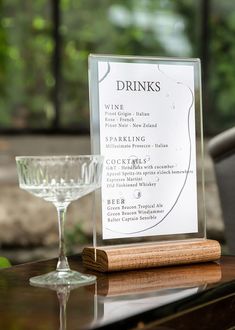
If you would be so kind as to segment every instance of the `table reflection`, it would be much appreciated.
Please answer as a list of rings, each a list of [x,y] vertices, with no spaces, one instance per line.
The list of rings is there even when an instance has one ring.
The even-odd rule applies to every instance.
[[[112,328],[115,322],[118,328],[118,321],[132,317],[138,319],[137,315],[148,310],[161,310],[161,305],[167,315],[169,304],[193,295],[206,288],[215,287],[214,283],[221,281],[221,269],[219,264],[213,263],[184,266],[159,268],[121,272],[107,274],[97,273],[97,283],[87,286],[77,287],[56,287],[49,289],[29,286],[28,278],[34,276],[43,271],[50,271],[54,266],[54,262],[44,262],[28,264],[0,272],[0,292],[1,296],[0,311],[1,316],[0,323],[0,329],[32,329],[36,330],[43,329],[57,330],[74,329],[94,329],[99,326],[108,324]],[[71,259],[72,267],[85,272],[79,259]],[[234,277],[235,269],[231,273],[230,278]]]
[[[62,330],[66,330],[67,328],[67,305],[71,291],[76,289],[79,287],[81,287],[81,285],[51,285],[49,286],[37,285],[30,283],[31,286],[36,287],[47,289],[51,290],[56,291],[57,296],[59,304],[59,325],[60,325],[59,329]]]
[[[124,318],[139,314],[147,310],[154,309],[193,295],[206,288],[210,284],[220,281],[221,277],[221,266],[215,263],[210,263],[206,264],[200,264],[187,266],[169,267],[153,269],[104,274],[99,274],[95,288],[94,301],[94,324],[102,325],[117,321]]]
[[[219,264],[211,262],[212,263],[190,265],[155,268],[144,270],[121,272],[106,274],[99,274],[97,281],[98,294],[105,296],[138,293],[149,291],[174,288],[182,288],[194,286],[201,286],[205,284],[218,282],[221,278],[221,268]]]

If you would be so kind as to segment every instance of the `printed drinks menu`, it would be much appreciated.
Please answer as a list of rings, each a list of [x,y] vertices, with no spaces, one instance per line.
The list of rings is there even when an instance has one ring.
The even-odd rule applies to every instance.
[[[198,232],[196,162],[194,65],[189,63],[182,65],[171,63],[151,63],[103,61],[98,61],[98,89],[100,133],[100,153],[105,157],[102,188],[102,229],[103,239],[124,238],[174,234],[193,233]]]

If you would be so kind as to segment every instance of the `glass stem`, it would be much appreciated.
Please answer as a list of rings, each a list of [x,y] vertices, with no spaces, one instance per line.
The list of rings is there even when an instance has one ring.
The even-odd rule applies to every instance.
[[[63,291],[58,291],[57,294],[59,300],[60,308],[60,330],[66,330],[66,307],[69,296],[69,291],[65,291],[61,290]]]
[[[66,255],[65,237],[64,233],[64,229],[65,219],[67,208],[68,205],[65,205],[61,206],[56,206],[58,215],[59,236],[59,255],[57,265],[56,271],[69,271],[70,269]]]

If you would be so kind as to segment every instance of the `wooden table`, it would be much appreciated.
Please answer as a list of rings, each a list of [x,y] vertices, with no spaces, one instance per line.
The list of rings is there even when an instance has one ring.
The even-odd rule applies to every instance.
[[[221,258],[219,263],[198,264],[187,266],[170,267],[137,271],[132,271],[108,274],[97,274],[97,284],[81,287],[68,292],[64,289],[58,292],[48,289],[29,286],[29,277],[47,272],[55,268],[56,260],[51,260],[25,264],[5,269],[0,271],[0,329],[7,330],[48,330],[61,329],[65,330],[84,329],[155,329],[159,330],[174,329],[197,330],[207,329],[220,330],[232,328],[235,324],[235,257],[227,256]],[[84,272],[80,255],[69,258],[71,267]]]

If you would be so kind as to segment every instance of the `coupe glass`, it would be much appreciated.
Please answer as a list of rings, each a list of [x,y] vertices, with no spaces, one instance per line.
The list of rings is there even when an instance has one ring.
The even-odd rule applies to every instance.
[[[80,155],[78,156],[36,156],[16,157],[16,162],[20,188],[25,190],[54,204],[57,210],[59,229],[59,255],[56,270],[46,274],[30,278],[30,283],[36,285],[42,286],[61,285],[81,285],[90,284],[96,280],[96,276],[79,273],[70,269],[66,255],[64,233],[64,227],[66,211],[69,204],[73,201],[99,188],[101,184],[101,177],[102,173],[103,157],[99,155]]]

